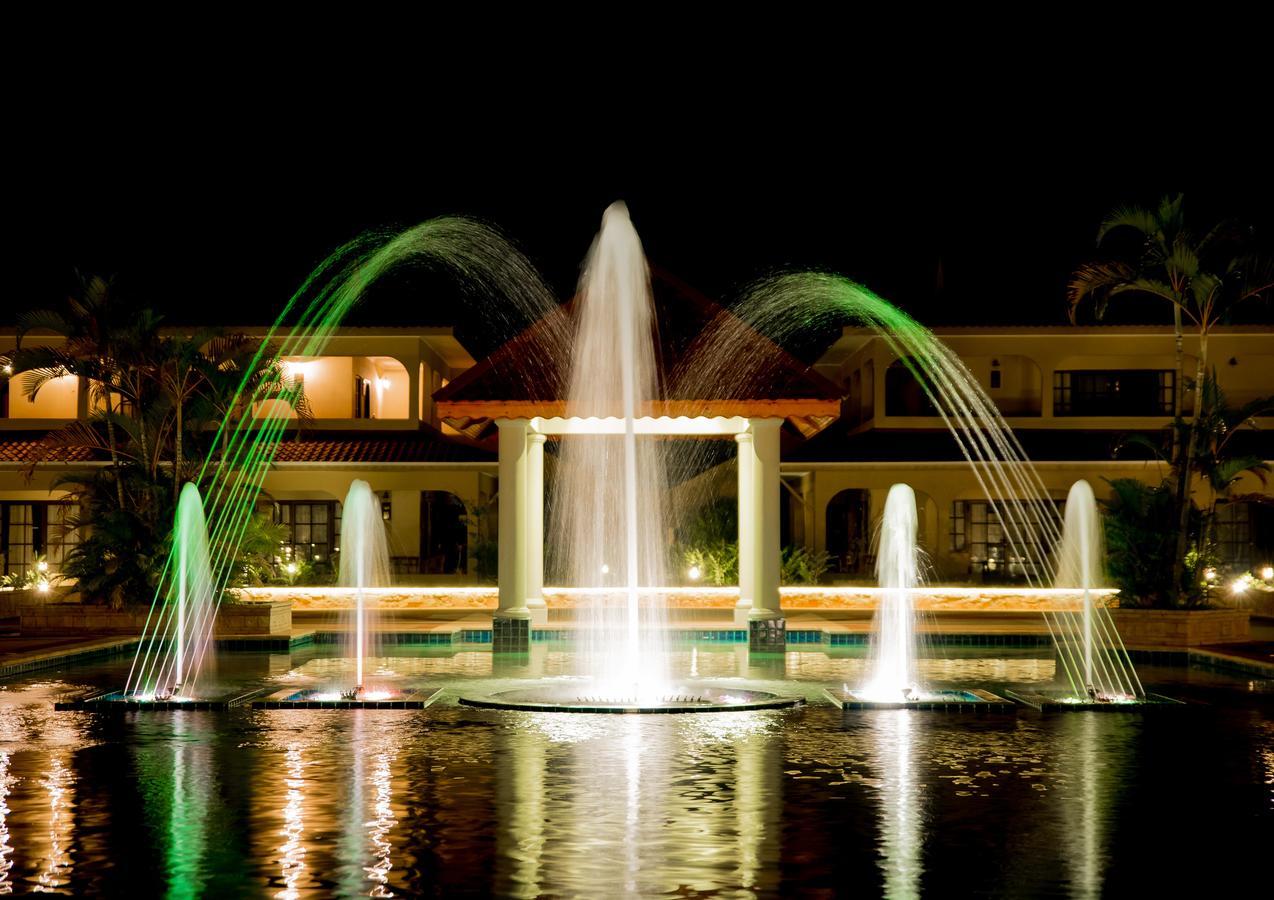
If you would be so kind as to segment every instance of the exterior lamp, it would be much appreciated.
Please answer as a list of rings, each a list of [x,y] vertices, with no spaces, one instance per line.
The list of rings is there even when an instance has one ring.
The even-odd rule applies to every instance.
[[[39,572],[44,572],[48,571],[49,566],[46,560],[40,560],[37,564],[37,568]]]
[[[610,573],[610,569],[609,564],[603,563],[601,567],[601,574],[606,575]]]
[[[1248,585],[1246,579],[1241,577],[1234,580],[1231,585],[1231,592],[1235,594],[1243,594],[1247,589]]]
[[[297,565],[293,562],[289,562],[285,567],[285,571],[290,575],[295,575],[297,571]]]
[[[702,573],[700,567],[696,565],[691,565],[688,571],[688,576],[692,581],[696,581],[700,579]]]
[[[48,581],[43,579],[38,582],[37,589],[40,593],[46,593],[50,590],[50,585]]]
[[[7,363],[3,367],[4,374],[8,375],[12,374],[12,365]]]
[[[391,385],[390,379],[381,377],[377,379],[378,388],[383,389],[388,389]]]
[[[1210,567],[1205,569],[1203,575],[1205,580],[1209,582],[1215,581],[1217,574],[1216,570]]]
[[[1274,580],[1274,566],[1267,566],[1262,569],[1261,574],[1262,579],[1266,581]]]

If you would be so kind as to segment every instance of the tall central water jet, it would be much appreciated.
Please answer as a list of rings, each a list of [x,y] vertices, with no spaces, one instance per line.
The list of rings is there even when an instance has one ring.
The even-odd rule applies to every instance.
[[[607,209],[584,268],[578,298],[577,328],[566,399],[568,417],[622,419],[622,431],[613,435],[570,435],[563,437],[554,489],[554,537],[564,575],[572,585],[592,588],[581,640],[598,696],[649,697],[661,693],[667,686],[667,655],[664,643],[664,612],[656,591],[664,584],[663,497],[667,477],[659,442],[637,439],[636,422],[658,395],[650,279],[642,246],[624,205],[618,202]]]
[[[1050,626],[1054,632],[1062,666],[1073,681],[1077,678],[1083,682],[1073,686],[1077,695],[1099,700],[1138,698],[1145,694],[1133,667],[1126,663],[1122,643],[1106,608],[1095,604],[1092,592],[1104,586],[1104,540],[1099,509],[1091,485],[1081,478],[1072,485],[1066,501],[1062,537],[1058,551],[1055,587],[1083,590],[1079,613],[1058,612],[1051,615]]]
[[[900,483],[892,486],[888,493],[881,522],[876,566],[879,585],[882,589],[871,643],[869,675],[861,694],[863,698],[875,701],[897,701],[911,698],[918,689],[918,681],[915,642],[916,638],[913,590],[919,583],[918,522],[915,494],[910,486]]]
[[[367,481],[356,479],[351,484],[342,509],[341,544],[338,582],[341,587],[354,587],[356,600],[354,625],[355,695],[363,690],[365,657],[372,656],[368,617],[369,601],[365,589],[389,586],[390,580],[388,549],[380,503]]]

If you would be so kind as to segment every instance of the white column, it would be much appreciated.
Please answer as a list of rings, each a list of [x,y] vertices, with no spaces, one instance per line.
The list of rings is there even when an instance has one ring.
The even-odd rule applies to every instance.
[[[499,606],[497,617],[527,619],[531,616],[527,606],[527,538],[525,526],[527,519],[528,421],[497,419],[499,468],[499,502],[498,588]]]
[[[528,431],[527,437],[526,518],[525,528],[526,542],[526,605],[530,611],[532,622],[536,625],[547,625],[547,610],[543,595],[543,574],[544,552],[543,540],[544,518],[544,458],[546,435]]]
[[[756,524],[753,491],[753,472],[754,464],[753,435],[747,431],[735,435],[737,446],[737,506],[738,528],[738,570],[739,592],[734,619],[736,624],[745,624],[752,609],[755,592],[755,542]]]
[[[780,499],[780,439],[781,419],[751,419],[754,457],[752,465],[753,500],[752,517],[755,523],[753,555],[755,576],[751,620],[780,617],[780,600],[779,593],[781,562]]]

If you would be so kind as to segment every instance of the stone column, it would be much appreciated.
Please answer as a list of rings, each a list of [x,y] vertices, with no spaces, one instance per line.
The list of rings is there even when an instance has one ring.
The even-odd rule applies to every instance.
[[[527,437],[526,520],[526,605],[530,611],[532,626],[545,626],[548,620],[547,610],[543,595],[544,535],[544,458],[546,435],[528,431]]]
[[[528,424],[526,420],[497,419],[498,435],[499,483],[498,589],[499,607],[493,619],[493,650],[524,652],[529,648],[531,615],[527,605],[527,539],[525,525],[527,518],[527,440]]]
[[[752,609],[755,590],[755,557],[754,553],[756,525],[753,491],[753,465],[754,461],[753,436],[749,431],[735,435],[737,446],[737,506],[738,528],[738,571],[739,593],[734,615],[735,625],[746,626]]]
[[[781,419],[753,419],[750,423],[754,456],[752,465],[753,503],[752,516],[755,523],[753,554],[754,577],[749,644],[751,649],[782,652],[785,647],[785,623],[781,613],[779,592],[781,564],[780,529],[780,442]]]

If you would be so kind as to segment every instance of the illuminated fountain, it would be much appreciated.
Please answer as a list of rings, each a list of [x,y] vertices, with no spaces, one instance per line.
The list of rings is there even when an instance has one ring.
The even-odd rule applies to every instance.
[[[1058,669],[1066,683],[1058,689],[1008,693],[1035,708],[1076,709],[1126,709],[1147,704],[1179,706],[1176,701],[1145,691],[1122,643],[1107,606],[1097,600],[1096,592],[1105,587],[1104,569],[1105,545],[1100,513],[1091,485],[1083,479],[1074,483],[1067,496],[1062,539],[1058,548],[1055,587],[1079,593],[1076,609],[1061,609],[1045,614],[1055,645]]]
[[[918,517],[914,490],[906,484],[895,484],[889,489],[879,529],[876,567],[880,594],[871,637],[867,678],[859,690],[845,690],[841,697],[832,697],[844,708],[943,708],[958,704],[978,704],[985,708],[1009,705],[1001,698],[982,690],[927,690],[920,685],[917,668],[917,621],[914,598],[921,581],[922,553],[918,545]]]
[[[173,549],[162,579],[165,601],[161,609],[150,614],[155,621],[147,623],[148,637],[134,662],[125,689],[57,704],[58,708],[79,709],[121,703],[144,708],[171,708],[220,707],[230,702],[199,697],[198,682],[208,677],[215,654],[208,652],[213,642],[216,606],[203,503],[198,488],[192,483],[186,483],[180,492],[173,534]]]
[[[367,589],[390,586],[390,564],[384,524],[379,500],[366,480],[356,479],[351,484],[342,507],[341,546],[338,585],[355,591],[354,625],[351,646],[355,667],[354,685],[346,691],[348,699],[354,699],[363,694],[365,685],[365,659],[376,656],[375,630],[369,624],[370,601]]]
[[[552,505],[554,545],[565,549],[565,576],[573,586],[590,588],[583,625],[577,636],[586,678],[501,693],[492,698],[464,699],[471,704],[562,711],[637,712],[699,711],[789,705],[796,703],[764,692],[675,684],[670,677],[666,609],[658,590],[665,585],[666,520],[662,496],[667,484],[664,441],[638,438],[637,421],[659,397],[650,275],[640,240],[622,202],[607,208],[579,284],[577,320],[566,394],[566,414],[574,420],[618,419],[618,433],[567,434],[562,437]]]

